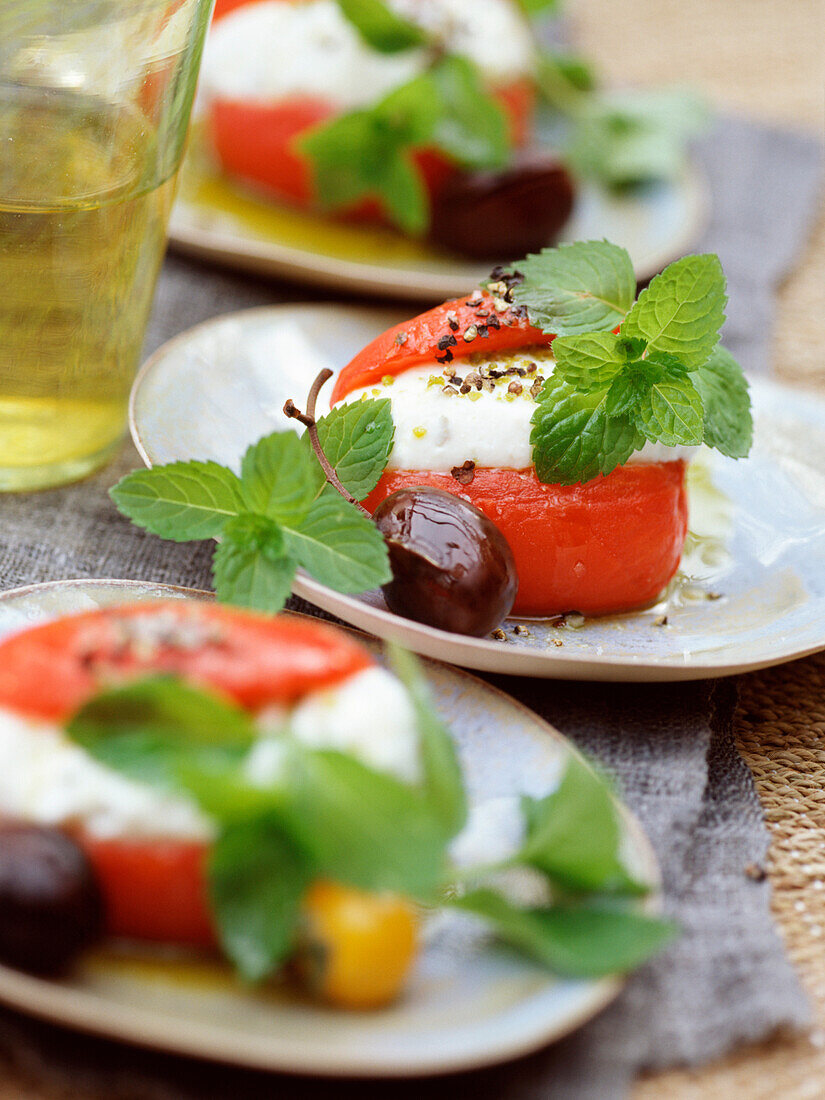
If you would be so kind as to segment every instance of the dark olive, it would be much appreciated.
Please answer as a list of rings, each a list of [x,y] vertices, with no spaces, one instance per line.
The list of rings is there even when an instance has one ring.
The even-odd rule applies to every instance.
[[[502,260],[536,251],[552,243],[570,215],[574,204],[574,186],[565,168],[556,159],[535,155],[525,156],[514,165],[500,172],[456,173],[435,198],[432,209],[430,236],[435,243],[473,258]]]
[[[376,509],[373,517],[388,545],[393,578],[383,589],[387,604],[394,613],[450,632],[478,636],[485,635],[498,626],[511,610],[518,585],[515,562],[509,544],[494,523],[472,504],[446,491],[428,487],[413,487],[392,492]]]
[[[55,973],[64,970],[79,953],[103,935],[103,905],[92,868],[83,850],[67,836],[55,829],[14,823],[0,825],[0,961],[12,966],[39,973]]]

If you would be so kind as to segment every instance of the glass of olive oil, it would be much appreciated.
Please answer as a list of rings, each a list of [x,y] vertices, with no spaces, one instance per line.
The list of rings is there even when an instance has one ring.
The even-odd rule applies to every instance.
[[[165,238],[212,0],[0,0],[0,491],[42,489],[83,477],[110,458],[125,432],[128,395],[139,358]]]

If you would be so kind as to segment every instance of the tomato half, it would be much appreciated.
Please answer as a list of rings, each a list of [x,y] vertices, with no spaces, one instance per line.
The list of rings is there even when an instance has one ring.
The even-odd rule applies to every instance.
[[[373,663],[369,654],[347,636],[325,624],[283,617],[269,618],[215,604],[165,601],[99,610],[46,623],[15,635],[0,644],[0,706],[40,719],[62,722],[103,685],[124,682],[150,672],[175,673],[196,684],[216,689],[251,711],[270,704],[291,704],[311,691],[339,682]],[[89,855],[98,877],[105,902],[109,934],[136,938],[201,945],[215,943],[203,872],[208,850],[204,843],[164,839],[160,821],[158,839],[101,839],[79,831],[74,835]]]
[[[210,106],[209,127],[212,144],[223,168],[230,175],[302,208],[317,204],[310,162],[299,152],[298,139],[316,126],[334,117],[338,112],[334,105],[319,97],[300,95],[269,104],[244,99],[214,98]],[[535,96],[531,81],[518,80],[493,92],[504,110],[512,144],[519,146],[525,142],[532,124]],[[430,195],[434,196],[452,174],[458,170],[453,162],[436,150],[424,148],[414,153],[414,161]],[[378,200],[368,200],[340,213],[345,216],[373,220],[384,220]]]
[[[480,352],[491,354],[522,349],[528,346],[549,347],[555,338],[530,325],[524,312],[516,307],[497,313],[491,295],[480,292],[447,302],[387,330],[367,345],[342,369],[336,380],[331,399],[333,405],[354,390],[379,383],[384,376],[396,376],[409,369],[435,360],[444,363]],[[469,340],[464,338],[474,330],[478,333]]]
[[[683,462],[643,463],[618,468],[583,485],[550,485],[540,482],[532,468],[525,470],[477,468],[472,483],[463,487],[447,472],[388,470],[365,504],[371,511],[393,491],[417,484],[442,488],[474,504],[498,526],[510,545],[516,561],[519,583],[514,614],[545,616],[574,611],[594,615],[629,610],[653,601],[671,579],[678,566],[687,529],[687,508]]]

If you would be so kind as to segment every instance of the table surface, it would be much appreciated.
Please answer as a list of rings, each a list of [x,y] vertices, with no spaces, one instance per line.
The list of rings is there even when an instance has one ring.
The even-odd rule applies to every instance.
[[[825,654],[740,679],[741,703],[737,728],[738,744],[752,771],[773,837],[767,869],[774,887],[774,911],[787,947],[814,1004],[816,1023],[810,1035],[777,1039],[742,1051],[708,1068],[654,1074],[638,1084],[633,1100],[709,1100],[733,1097],[815,1100],[825,1092],[825,667]],[[825,64],[825,3],[821,0],[718,0],[627,0],[611,5],[605,0],[569,0],[568,7],[575,19],[577,45],[599,61],[608,80],[650,83],[690,81],[703,89],[720,108],[822,135]],[[807,248],[781,290],[773,353],[773,368],[781,381],[825,390],[825,210]]]
[[[633,1100],[690,1100],[737,1097],[815,1100],[823,1095],[825,1073],[825,659],[824,655],[742,678],[737,735],[740,748],[752,771],[773,836],[768,869],[774,888],[774,909],[785,943],[815,1006],[816,1024],[808,1035],[780,1038],[749,1048],[704,1069],[656,1074],[639,1082]],[[825,73],[825,0],[693,0],[688,4],[675,0],[567,0],[578,48],[597,61],[607,80],[619,83],[691,83],[702,88],[720,108],[822,135],[823,125],[823,77]],[[825,389],[825,209],[804,254],[781,290],[773,359],[776,375],[786,382]],[[51,1100],[65,1091],[44,1091],[17,1069],[0,1064],[0,1100]]]

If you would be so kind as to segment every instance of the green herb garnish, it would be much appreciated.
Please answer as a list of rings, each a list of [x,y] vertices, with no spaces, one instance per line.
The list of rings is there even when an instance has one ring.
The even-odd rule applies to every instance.
[[[513,302],[525,308],[532,324],[546,332],[559,334],[553,345],[557,365],[538,395],[531,439],[537,476],[546,483],[576,484],[610,472],[649,442],[669,446],[706,444],[733,458],[746,457],[752,441],[752,421],[747,383],[736,361],[718,343],[727,299],[724,274],[716,255],[688,256],[670,265],[634,300],[636,281],[627,251],[604,241],[566,245],[529,256],[507,275]]]
[[[120,511],[138,525],[164,538],[187,541],[211,538],[220,540],[212,563],[216,593],[221,601],[264,611],[278,612],[288,598],[296,570],[300,567],[325,585],[345,593],[362,592],[386,583],[391,577],[385,542],[367,514],[343,498],[329,484],[310,445],[291,430],[273,433],[250,446],[243,457],[240,475],[213,462],[178,462],[128,474],[109,493]],[[392,448],[393,426],[388,399],[341,406],[316,425],[328,458],[353,500],[363,500],[378,482]]]
[[[556,790],[542,799],[523,799],[524,843],[520,851],[500,865],[456,869],[450,862],[449,844],[465,824],[467,799],[455,746],[434,708],[414,657],[395,649],[390,660],[410,691],[419,726],[420,781],[410,784],[365,765],[350,754],[305,746],[290,733],[288,716],[267,772],[253,774],[247,760],[259,735],[249,714],[216,694],[196,689],[171,676],[155,676],[102,692],[85,704],[69,722],[67,734],[99,762],[130,778],[191,798],[215,823],[218,833],[207,866],[210,903],[223,949],[245,979],[258,982],[278,970],[297,943],[303,896],[314,879],[324,878],[372,891],[393,891],[435,907],[450,906],[473,912],[488,924],[500,940],[562,975],[595,976],[633,968],[661,947],[675,933],[672,923],[642,914],[636,899],[647,890],[626,869],[621,858],[622,825],[607,785],[578,758],[571,758]],[[520,908],[498,888],[498,874],[522,867],[545,879],[552,901],[537,908]]]
[[[338,0],[338,4],[343,14],[354,27],[365,42],[375,50],[382,53],[396,53],[427,44],[427,36],[418,26],[394,12],[383,0]]]
[[[311,161],[319,200],[326,209],[341,209],[366,199],[379,199],[393,222],[411,235],[423,233],[429,225],[429,202],[423,179],[413,159],[415,151],[433,147],[465,169],[503,168],[507,161],[509,146],[504,111],[486,90],[475,66],[466,58],[448,55],[435,60],[427,71],[398,88],[371,107],[346,113],[314,128],[297,143]]]

